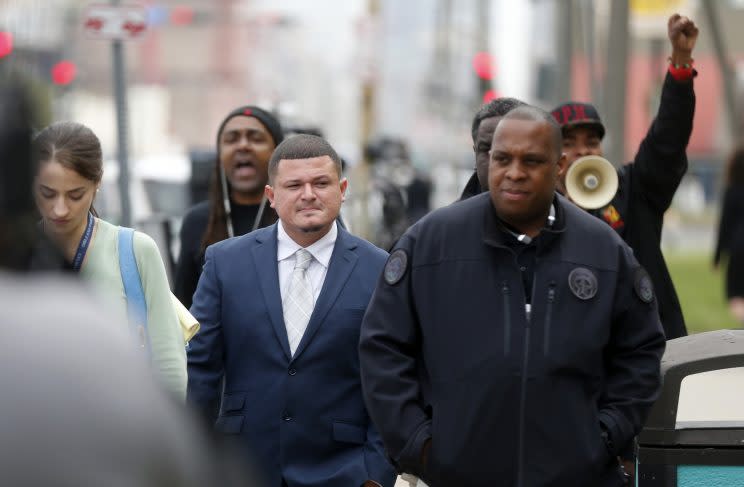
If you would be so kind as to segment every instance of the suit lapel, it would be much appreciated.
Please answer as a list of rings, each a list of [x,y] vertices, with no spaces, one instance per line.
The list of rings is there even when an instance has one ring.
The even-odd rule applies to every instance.
[[[284,322],[278,273],[277,250],[277,226],[274,224],[256,237],[257,245],[252,248],[253,257],[257,273],[256,277],[259,281],[272,326],[280,345],[287,359],[291,358],[286,329]]]
[[[358,256],[354,251],[356,244],[345,230],[339,226],[337,238],[321,292],[317,301],[305,332],[298,346],[293,359],[300,356],[320,327],[336,301],[358,260]]]

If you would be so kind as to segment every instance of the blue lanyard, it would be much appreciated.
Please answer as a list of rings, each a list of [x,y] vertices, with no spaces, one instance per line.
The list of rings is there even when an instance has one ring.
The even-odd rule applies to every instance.
[[[89,211],[88,215],[86,228],[79,244],[74,258],[72,264],[73,271],[78,272],[82,265],[83,260],[87,251],[91,238],[95,221],[93,216]]]

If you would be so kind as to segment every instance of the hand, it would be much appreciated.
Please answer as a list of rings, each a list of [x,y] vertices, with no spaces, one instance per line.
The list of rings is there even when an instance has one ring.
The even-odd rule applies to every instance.
[[[635,463],[633,460],[626,460],[619,458],[620,463],[623,468],[624,473],[627,475],[626,481],[626,485],[634,485]]]
[[[422,448],[421,457],[421,464],[424,468],[425,469],[428,465],[428,456],[431,445],[431,438],[428,438],[425,442]]]
[[[697,27],[693,21],[687,17],[675,14],[669,18],[668,25],[668,34],[672,47],[672,56],[671,54],[672,63],[679,64],[689,63],[692,59],[692,52],[696,43],[699,31]]]

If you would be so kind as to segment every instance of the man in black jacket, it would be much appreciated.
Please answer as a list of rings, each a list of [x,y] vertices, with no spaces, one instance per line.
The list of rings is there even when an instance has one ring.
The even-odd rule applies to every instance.
[[[693,80],[696,73],[692,67],[692,53],[699,31],[692,20],[676,14],[669,18],[668,33],[672,49],[669,68],[663,87],[658,113],[639,149],[634,161],[618,169],[619,189],[610,204],[591,213],[608,223],[633,249],[638,260],[649,272],[658,297],[660,315],[667,339],[676,338],[687,334],[680,304],[660,248],[663,217],[687,168],[686,148],[691,134],[695,104]],[[589,155],[602,155],[601,143],[605,130],[595,107],[587,103],[569,102],[555,108],[552,113],[563,129],[563,150],[570,166],[577,158]],[[559,188],[565,194],[565,172]]]
[[[519,107],[505,115],[494,132],[489,170],[489,191],[433,212],[410,228],[401,238],[389,258],[363,320],[360,342],[360,366],[366,406],[397,469],[421,477],[429,486],[616,487],[625,483],[616,455],[638,432],[660,388],[660,361],[665,345],[652,284],[630,249],[611,229],[554,193],[558,177],[565,168],[560,129],[550,114],[533,107]]]
[[[467,183],[459,199],[463,200],[488,190],[488,177],[489,155],[493,133],[501,118],[514,108],[525,105],[525,103],[515,98],[501,97],[483,105],[474,116],[471,127],[471,132],[475,162],[474,172]]]

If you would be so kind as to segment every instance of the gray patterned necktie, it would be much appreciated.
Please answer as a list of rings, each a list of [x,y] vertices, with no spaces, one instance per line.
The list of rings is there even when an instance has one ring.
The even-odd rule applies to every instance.
[[[307,327],[313,308],[313,298],[312,289],[307,274],[307,270],[314,257],[306,250],[301,248],[295,252],[295,264],[286,296],[283,303],[284,321],[287,330],[289,345],[293,356]]]

